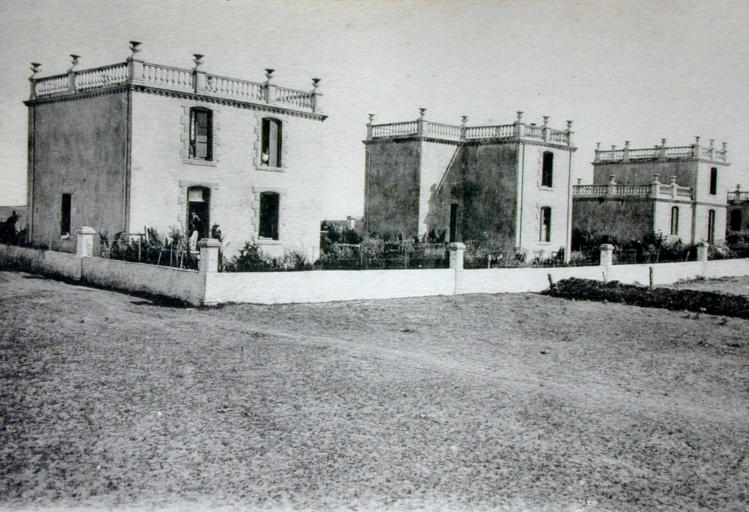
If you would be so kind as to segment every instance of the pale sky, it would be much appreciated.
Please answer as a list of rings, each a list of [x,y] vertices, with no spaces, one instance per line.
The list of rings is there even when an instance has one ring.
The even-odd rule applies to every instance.
[[[189,68],[193,53],[205,54],[204,71],[262,82],[264,68],[275,68],[275,84],[309,90],[311,77],[321,77],[324,108],[329,117],[323,124],[327,158],[323,164],[327,178],[326,217],[337,218],[363,213],[364,140],[367,113],[376,113],[376,123],[416,119],[419,107],[426,107],[428,120],[458,124],[461,114],[469,115],[469,124],[510,124],[521,109],[529,123],[550,114],[552,127],[563,129],[566,119],[573,119],[576,145],[575,172],[586,183],[591,179],[594,142],[601,141],[604,148],[630,140],[633,147],[652,147],[666,136],[669,145],[691,145],[695,135],[727,142],[733,182],[749,190],[749,1],[603,1],[555,0],[519,1],[487,0],[452,2],[432,0],[292,1],[214,0],[0,0],[1,95],[0,138],[0,205],[25,203],[27,114],[22,101],[28,98],[29,62],[42,62],[41,77],[67,71],[71,52],[81,55],[80,69],[125,61],[129,40],[141,40],[143,60]]]

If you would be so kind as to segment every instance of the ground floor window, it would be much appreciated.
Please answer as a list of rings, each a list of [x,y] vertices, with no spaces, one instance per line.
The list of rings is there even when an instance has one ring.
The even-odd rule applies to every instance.
[[[678,235],[679,225],[679,208],[675,206],[671,210],[671,224],[670,235]]]
[[[715,210],[710,209],[708,213],[708,230],[707,237],[708,243],[713,244],[714,242],[715,220]]]
[[[539,241],[544,242],[550,242],[551,226],[551,207],[542,207],[540,213],[540,222]]]
[[[279,240],[279,194],[275,192],[262,192],[260,197],[259,237],[268,239]]]
[[[60,231],[61,236],[66,236],[70,234],[71,228],[71,194],[66,193],[62,194],[61,203]]]
[[[191,238],[206,238],[209,236],[210,222],[210,188],[199,186],[188,187],[187,194],[187,235]]]
[[[742,224],[742,211],[738,209],[733,209],[730,214],[730,231],[740,231]]]

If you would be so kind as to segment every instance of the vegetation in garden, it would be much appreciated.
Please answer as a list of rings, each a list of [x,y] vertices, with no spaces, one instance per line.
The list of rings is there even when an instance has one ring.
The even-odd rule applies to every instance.
[[[604,282],[575,278],[571,278],[560,281],[552,286],[548,293],[553,296],[571,299],[577,299],[612,302],[647,307],[667,308],[673,310],[685,310],[693,312],[744,318],[749,318],[749,298],[744,296],[686,289],[660,288],[651,288],[635,285],[628,285],[615,281]]]

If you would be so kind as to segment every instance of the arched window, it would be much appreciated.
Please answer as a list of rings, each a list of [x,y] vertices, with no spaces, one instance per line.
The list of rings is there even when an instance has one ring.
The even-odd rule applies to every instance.
[[[671,210],[671,224],[670,235],[678,235],[679,225],[679,209],[677,206],[673,206]]]
[[[263,118],[262,123],[262,142],[261,165],[272,167],[281,167],[282,125],[280,120],[272,118]]]
[[[544,242],[550,242],[551,228],[551,207],[542,207],[540,211],[540,222],[539,241]]]
[[[717,187],[718,171],[716,167],[712,167],[710,173],[710,180],[709,191],[710,195],[716,195],[717,193]]]
[[[61,203],[60,231],[61,236],[65,236],[70,234],[71,228],[71,194],[67,193],[62,194]]]
[[[279,194],[275,192],[262,192],[260,195],[259,236],[261,238],[279,240]]]
[[[210,161],[212,158],[213,130],[212,121],[212,111],[204,108],[195,107],[190,109],[189,155],[190,158]]]
[[[713,244],[715,239],[714,237],[715,225],[715,210],[710,209],[708,213],[708,227],[707,240],[709,244]]]
[[[542,178],[541,186],[549,187],[553,187],[553,158],[554,156],[552,152],[548,151],[543,153]]]

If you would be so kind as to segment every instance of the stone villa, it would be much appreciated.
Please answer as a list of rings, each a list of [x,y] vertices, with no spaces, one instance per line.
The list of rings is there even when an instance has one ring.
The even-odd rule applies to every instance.
[[[265,81],[255,82],[211,74],[202,69],[203,55],[195,54],[193,68],[179,68],[146,62],[138,58],[139,42],[131,42],[131,55],[124,62],[92,69],[77,70],[79,56],[72,55],[72,65],[66,73],[38,78],[39,64],[32,64],[31,92],[26,104],[29,112],[28,213],[31,242],[66,251],[74,251],[74,233],[82,226],[91,226],[101,233],[142,233],[147,226],[165,234],[173,227],[207,237],[213,224],[219,224],[229,253],[239,250],[245,241],[255,240],[266,255],[279,256],[289,250],[304,251],[313,262],[319,252],[320,212],[318,184],[324,168],[322,126],[326,117],[320,110],[319,79],[313,79],[310,90],[289,89],[272,83],[274,70],[266,69]]]
[[[565,257],[569,257],[572,208],[572,153],[577,149],[572,142],[571,120],[565,130],[552,129],[545,115],[542,124],[524,122],[520,111],[514,123],[491,126],[467,126],[465,115],[460,126],[425,120],[425,109],[421,109],[421,114],[417,120],[375,125],[371,114],[366,138],[364,231],[395,234],[410,238],[428,236],[452,242],[468,240],[489,242],[492,246],[523,251],[528,259],[535,256],[548,257],[565,248]]]

